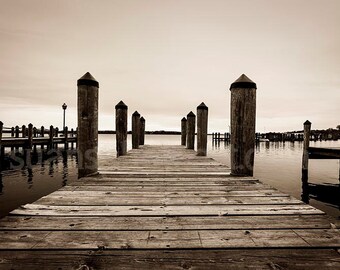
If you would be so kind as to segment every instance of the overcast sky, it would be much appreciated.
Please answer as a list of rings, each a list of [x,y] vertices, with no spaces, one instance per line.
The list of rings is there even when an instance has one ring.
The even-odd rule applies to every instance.
[[[0,94],[0,119],[6,127],[31,123],[36,126],[51,125],[62,127],[62,103],[67,102],[67,126],[76,127],[77,80],[88,71],[99,81],[99,129],[114,129],[114,107],[121,99],[129,106],[129,118],[136,109],[146,118],[146,130],[180,130],[180,119],[204,101],[209,108],[209,131],[228,131],[230,104],[229,85],[243,73],[257,83],[257,131],[280,131],[302,129],[302,123],[308,118],[312,123],[312,128],[336,127],[340,122],[340,0],[115,0],[102,1],[86,0],[60,0],[56,1],[36,0],[0,0]]]

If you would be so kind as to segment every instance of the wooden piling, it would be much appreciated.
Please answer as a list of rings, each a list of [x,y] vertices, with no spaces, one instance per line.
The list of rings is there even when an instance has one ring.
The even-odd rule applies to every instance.
[[[45,133],[44,135],[45,131],[44,126],[41,126],[40,131],[40,136],[43,137],[44,137]],[[41,144],[40,147],[42,151],[44,148],[44,144]]]
[[[115,106],[116,114],[116,147],[117,157],[124,155],[126,155],[127,151],[127,124],[128,110],[128,106],[122,101],[121,101]]]
[[[207,154],[207,139],[208,119],[208,107],[202,102],[197,108],[197,156],[206,156]]]
[[[194,149],[195,139],[195,126],[196,118],[195,114],[191,111],[187,116],[187,149]]]
[[[33,143],[33,125],[30,123],[28,126],[28,138],[27,149],[32,149]]]
[[[4,156],[4,147],[2,147],[2,143],[3,127],[3,123],[4,122],[0,121],[0,171],[2,171],[2,167]]]
[[[57,126],[55,129],[55,137],[57,137],[58,139],[59,135],[59,129]]]
[[[14,138],[15,136],[15,129],[13,126],[11,129],[11,137]],[[13,145],[11,148],[11,151],[15,150],[14,149]]]
[[[69,146],[68,148],[68,128],[69,127],[65,126],[64,131],[64,139],[65,137],[64,148],[66,150],[68,150]]]
[[[140,121],[140,114],[136,111],[135,111],[132,116],[132,148],[134,149],[138,149],[139,147],[139,133],[140,127],[139,129]]]
[[[15,138],[19,138],[20,132],[19,126],[16,126],[15,129]],[[16,151],[18,151],[19,147],[15,147]]]
[[[18,138],[19,138],[20,130],[19,131],[19,126],[16,126],[15,129],[15,137]]]
[[[54,133],[54,129],[53,125],[50,126],[49,135],[49,144],[47,148],[48,148],[48,150],[54,149],[53,148],[53,141]]]
[[[181,145],[185,146],[186,145],[187,133],[187,120],[184,116],[181,121]]]
[[[22,138],[26,138],[26,126],[24,125],[22,125]]]
[[[32,166],[31,159],[31,152],[33,144],[33,125],[30,123],[28,126],[28,140],[26,144],[25,143],[24,152],[24,158],[25,164],[29,170]]]
[[[78,132],[77,136],[78,164],[78,176],[79,178],[98,173],[98,96],[99,82],[88,72],[77,81],[78,91]]]
[[[308,179],[308,167],[309,155],[308,151],[310,140],[311,122],[307,120],[307,121],[304,122],[304,139],[303,148],[302,167],[302,181],[307,181]]]
[[[140,119],[139,134],[139,145],[144,145],[145,141],[145,121],[144,117],[141,117]]]
[[[254,157],[255,139],[256,104],[256,83],[250,80],[246,75],[242,74],[230,87],[231,95],[231,167],[231,173],[234,175],[238,175],[253,176]]]

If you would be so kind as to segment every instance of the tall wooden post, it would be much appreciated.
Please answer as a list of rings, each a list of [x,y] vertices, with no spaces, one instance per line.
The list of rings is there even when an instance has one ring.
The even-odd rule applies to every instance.
[[[184,116],[181,121],[181,145],[184,146],[186,145],[187,133],[187,120]]]
[[[3,127],[3,123],[4,122],[0,121],[0,171],[2,171],[2,168],[4,156],[4,150],[3,150],[4,148],[2,146],[2,139]]]
[[[11,129],[11,137],[14,138],[15,136],[15,129],[13,126]],[[11,148],[11,151],[15,150],[14,149],[13,145]]]
[[[234,175],[242,175],[253,176],[254,157],[255,139],[256,104],[256,83],[250,80],[246,75],[242,74],[230,87],[231,95],[231,167],[231,173]]]
[[[304,122],[304,139],[303,148],[302,167],[302,179],[303,181],[307,181],[308,179],[308,165],[309,155],[308,151],[310,140],[311,122],[307,120],[307,121]]]
[[[139,145],[144,145],[145,141],[145,121],[144,117],[142,117],[140,118],[139,139]]]
[[[207,154],[207,142],[208,122],[208,107],[202,102],[197,108],[197,156],[206,156]]]
[[[22,125],[22,138],[26,138],[26,126],[24,125]]]
[[[98,173],[98,96],[99,82],[88,72],[77,81],[78,91],[78,132],[77,136],[78,168],[78,178],[79,178]]]
[[[187,116],[187,149],[194,149],[195,137],[195,126],[196,118],[195,114],[191,111]]]
[[[44,137],[45,133],[45,131],[44,126],[41,126],[40,132],[40,136],[43,137]],[[40,146],[41,150],[45,149],[44,148],[44,146],[43,142]]]
[[[138,149],[139,147],[139,135],[140,127],[139,129],[140,121],[140,114],[136,111],[135,111],[132,116],[132,148],[134,149]]]
[[[15,129],[15,137],[18,138],[19,138],[20,130],[19,131],[19,126],[16,126]]]
[[[25,145],[24,153],[25,165],[29,168],[27,169],[31,169],[32,166],[31,161],[31,153],[33,142],[33,125],[30,123],[28,126],[28,140],[26,144]]]
[[[54,129],[53,125],[50,126],[49,135],[49,143],[47,149],[49,150],[53,149],[53,141],[54,133]]]
[[[116,114],[116,147],[117,157],[124,155],[127,153],[127,124],[128,110],[128,106],[122,101],[121,101],[115,106]]]

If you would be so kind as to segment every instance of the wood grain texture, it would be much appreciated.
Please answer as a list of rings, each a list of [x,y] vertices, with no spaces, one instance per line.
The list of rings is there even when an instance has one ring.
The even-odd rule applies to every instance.
[[[106,170],[97,176],[82,178],[32,203],[15,210],[8,216],[0,220],[0,269],[42,268],[47,269],[102,269],[116,267],[120,269],[269,269],[302,269],[317,267],[321,269],[336,269],[340,263],[340,256],[336,250],[340,248],[340,234],[336,225],[332,224],[324,213],[263,183],[252,177],[231,177],[229,168],[208,157],[197,157],[195,151],[186,149],[182,146],[146,146],[133,150],[118,158],[104,157],[100,166]]]

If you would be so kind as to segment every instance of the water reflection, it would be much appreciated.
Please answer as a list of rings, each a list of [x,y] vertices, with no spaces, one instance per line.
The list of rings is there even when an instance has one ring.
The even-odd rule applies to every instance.
[[[11,211],[24,204],[33,202],[42,197],[60,188],[77,179],[77,167],[76,150],[65,151],[59,150],[49,153],[42,153],[38,151],[32,156],[31,162],[33,163],[27,162],[25,166],[21,161],[22,156],[24,155],[9,153],[8,161],[13,158],[14,164],[12,166],[7,162],[8,169],[1,172],[0,177],[0,217],[7,215]]]

